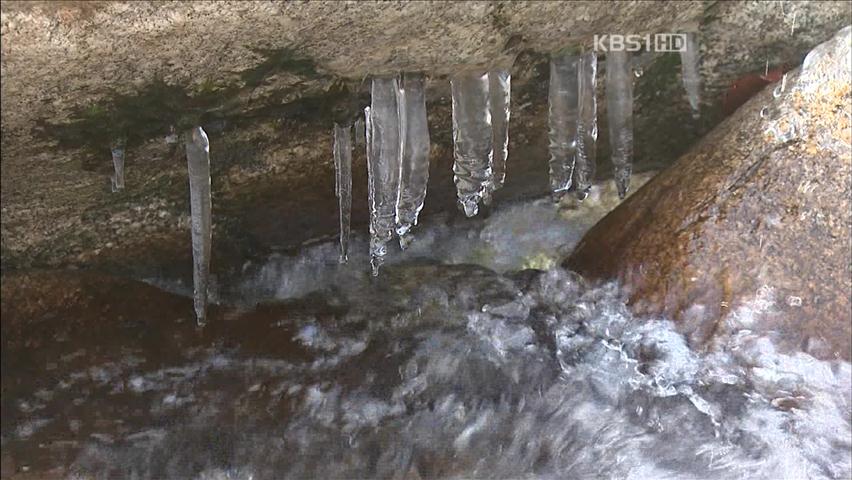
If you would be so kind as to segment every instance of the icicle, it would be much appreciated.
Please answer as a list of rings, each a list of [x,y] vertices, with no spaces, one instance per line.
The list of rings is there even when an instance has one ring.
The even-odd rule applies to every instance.
[[[620,198],[625,198],[629,186],[633,157],[633,102],[632,79],[627,51],[610,51],[607,56],[606,75],[607,114],[609,126],[611,153],[617,189]]]
[[[430,140],[427,117],[423,76],[405,74],[399,97],[401,154],[402,153],[399,191],[396,218],[400,247],[404,249],[411,242],[410,231],[411,227],[417,224],[419,213],[423,207],[428,183]]]
[[[204,325],[206,321],[208,300],[209,273],[212,238],[211,191],[209,152],[209,143],[207,135],[201,127],[196,127],[187,132],[185,144],[189,176],[190,194],[192,247],[193,255],[194,306],[198,325]]]
[[[572,55],[559,55],[552,58],[550,64],[550,78],[548,99],[549,107],[549,140],[550,160],[549,167],[551,191],[557,199],[571,187],[575,160],[577,141],[578,99],[578,69],[579,57]]]
[[[489,72],[490,105],[493,131],[492,140],[493,147],[492,178],[489,186],[492,192],[503,187],[505,180],[508,151],[510,107],[511,74],[504,70]]]
[[[700,60],[697,33],[693,32],[686,33],[686,43],[684,49],[680,51],[681,64],[682,68],[682,81],[687,94],[690,105],[693,111],[693,116],[697,118],[700,112],[700,92],[701,86],[700,82],[699,61]]]
[[[334,143],[333,152],[335,165],[336,193],[339,205],[339,212],[340,230],[339,234],[340,250],[339,262],[345,264],[348,260],[349,241],[350,235],[351,201],[351,192],[352,182],[351,171],[352,153],[350,126],[342,127],[335,123],[334,130]]]
[[[370,212],[370,250],[373,275],[378,275],[379,269],[387,252],[387,244],[393,237],[395,230],[395,222],[400,170],[400,154],[399,123],[397,101],[398,80],[394,77],[373,78],[371,107],[365,108],[368,176],[368,189]]]
[[[354,123],[355,145],[357,146],[361,146],[365,145],[365,123],[363,118],[359,117]]]
[[[577,134],[576,164],[574,173],[576,194],[579,199],[585,199],[594,180],[596,169],[596,143],[598,134],[597,119],[596,85],[597,57],[595,52],[587,52],[581,56],[578,66],[578,111]]]
[[[125,167],[125,146],[126,142],[123,138],[119,138],[111,145],[111,153],[114,166],[114,175],[111,179],[112,187],[113,192],[124,190],[125,184],[124,165]]]
[[[467,74],[456,75],[451,81],[453,118],[454,162],[453,170],[459,204],[466,216],[471,217],[478,213],[479,201],[488,200],[492,165],[492,131],[489,94],[489,79],[487,74]]]

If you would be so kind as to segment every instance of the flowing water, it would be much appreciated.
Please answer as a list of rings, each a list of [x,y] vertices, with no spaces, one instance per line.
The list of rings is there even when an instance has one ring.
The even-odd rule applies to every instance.
[[[777,350],[772,339],[746,329],[772,309],[774,299],[769,288],[730,317],[713,344],[692,347],[666,318],[634,318],[615,284],[593,285],[554,264],[617,199],[614,187],[602,192],[595,186],[587,201],[574,208],[557,208],[548,200],[499,205],[490,216],[457,223],[442,217],[425,218],[413,245],[388,259],[379,278],[370,276],[368,239],[354,235],[349,264],[338,265],[335,240],[315,245],[293,257],[279,256],[251,265],[220,296],[219,312],[202,332],[190,320],[164,319],[154,333],[162,342],[116,337],[107,349],[83,342],[64,346],[68,352],[50,359],[50,374],[4,380],[2,443],[22,466],[64,465],[60,476],[75,478],[277,479],[282,478],[678,478],[848,478],[852,471],[851,364]]]

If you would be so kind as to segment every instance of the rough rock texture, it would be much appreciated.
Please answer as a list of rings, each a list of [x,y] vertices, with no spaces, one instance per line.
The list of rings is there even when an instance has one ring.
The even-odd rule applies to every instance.
[[[635,310],[644,313],[664,313],[682,320],[693,341],[702,342],[730,326],[777,332],[788,347],[801,348],[817,356],[849,359],[852,336],[852,122],[852,27],[847,27],[809,54],[800,71],[791,72],[782,83],[770,86],[701,140],[695,147],[602,220],[584,238],[567,262],[567,266],[600,278],[618,278],[625,283]],[[746,309],[764,311],[766,320],[756,326]]]
[[[636,171],[668,164],[720,119],[716,107],[721,92],[740,75],[784,62],[797,64],[807,50],[850,21],[848,5],[828,2],[539,2],[517,3],[479,2],[4,2],[0,9],[2,41],[2,264],[4,270],[38,267],[97,267],[122,269],[143,264],[189,272],[186,164],[181,150],[163,144],[169,128],[202,122],[210,135],[213,174],[214,228],[213,270],[221,272],[226,258],[238,265],[247,254],[273,248],[292,248],[309,239],[334,233],[336,222],[333,191],[330,132],[333,122],[349,120],[367,101],[363,80],[367,75],[417,69],[429,75],[429,119],[433,142],[431,179],[424,213],[452,207],[451,134],[447,74],[462,68],[512,63],[513,92],[507,189],[501,195],[545,192],[547,53],[590,44],[593,34],[622,32],[640,34],[700,28],[706,115],[694,122],[680,85],[678,54],[644,55],[644,74],[636,80]],[[118,134],[128,136],[126,192],[111,194],[109,142]],[[363,157],[355,156],[352,228],[363,228],[366,210]],[[606,125],[602,120],[599,176],[608,176]],[[740,28],[746,21],[760,28]]]

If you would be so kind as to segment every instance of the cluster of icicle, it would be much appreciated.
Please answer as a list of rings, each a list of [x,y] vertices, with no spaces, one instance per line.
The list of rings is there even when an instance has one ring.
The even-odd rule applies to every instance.
[[[388,243],[397,235],[401,249],[411,242],[411,228],[416,224],[425,199],[428,180],[430,140],[426,112],[424,80],[422,75],[407,73],[401,76],[388,76],[373,78],[371,90],[371,105],[365,108],[365,128],[368,177],[368,199],[370,215],[370,256],[373,275],[377,275],[387,253]]]
[[[406,73],[400,76],[380,76],[372,79],[370,106],[365,108],[364,123],[359,120],[355,123],[356,144],[365,136],[368,179],[370,254],[373,275],[377,275],[387,253],[389,242],[397,236],[401,250],[412,242],[412,227],[416,225],[425,200],[429,173],[430,139],[427,120],[424,76]],[[489,203],[493,192],[503,186],[508,146],[510,75],[506,70],[486,73],[458,75],[452,79],[454,155],[454,174],[460,208],[469,216],[477,215],[479,203]],[[351,145],[349,127],[334,126],[334,153],[336,192],[339,202],[341,263],[347,261],[350,230],[351,192]]]
[[[411,232],[423,207],[428,183],[430,139],[427,121],[424,80],[422,75],[407,73],[401,76],[377,77],[373,79],[371,105],[365,109],[364,120],[355,121],[356,145],[366,145],[370,218],[370,255],[373,275],[377,275],[387,252],[387,245],[396,235],[403,250],[412,240]],[[510,73],[504,69],[483,73],[462,73],[451,78],[453,115],[454,177],[460,207],[468,217],[477,215],[480,203],[489,205],[493,192],[504,185],[508,150],[508,127],[510,112]],[[588,193],[595,175],[595,150],[598,131],[596,93],[597,58],[593,51],[579,55],[556,55],[551,59],[549,101],[550,179],[552,193],[558,198],[572,187],[582,200]],[[207,135],[200,126],[187,131],[185,143],[189,177],[193,260],[194,306],[198,324],[206,323],[212,242],[212,214],[209,147]],[[631,66],[628,52],[610,52],[607,56],[606,94],[612,158],[619,195],[624,198],[628,190],[633,158],[633,100]],[[352,153],[351,126],[334,125],[335,192],[339,202],[340,222],[340,262],[347,262],[350,231],[352,179]],[[698,115],[700,84],[697,34],[690,33],[681,55],[683,83],[693,112]],[[115,173],[112,179],[113,191],[124,190],[125,139],[119,137],[111,147]]]
[[[493,192],[502,187],[505,179],[508,150],[508,127],[510,111],[510,92],[511,78],[508,71],[498,70],[485,73],[462,73],[451,78],[454,155],[453,171],[459,206],[469,218],[479,213],[479,203],[490,204]]]

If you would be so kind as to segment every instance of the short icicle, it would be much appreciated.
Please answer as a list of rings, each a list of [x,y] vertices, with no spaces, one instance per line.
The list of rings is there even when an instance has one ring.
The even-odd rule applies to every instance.
[[[191,229],[193,260],[194,306],[198,325],[203,326],[207,321],[208,293],[212,239],[212,211],[209,148],[208,138],[204,130],[199,126],[189,130],[186,134],[185,145],[189,176],[191,219]]]
[[[490,107],[492,119],[492,140],[493,148],[492,171],[492,179],[489,185],[491,192],[495,191],[503,187],[505,181],[508,152],[511,86],[511,74],[505,70],[494,70],[489,73]]]
[[[334,124],[334,141],[333,150],[335,169],[336,189],[335,191],[339,206],[339,221],[340,227],[339,236],[340,250],[339,263],[346,263],[348,259],[350,232],[352,178],[351,173],[352,158],[351,127]]]
[[[355,122],[354,125],[355,145],[359,147],[365,145],[366,138],[365,127],[365,123],[364,118],[359,116]]]
[[[688,100],[693,112],[693,115],[696,119],[700,113],[700,92],[701,88],[700,73],[700,53],[698,41],[698,36],[696,32],[688,32],[686,36],[685,48],[680,53],[683,86],[687,94]]]
[[[489,92],[489,74],[473,73],[464,73],[454,76],[451,81],[454,154],[454,177],[459,205],[467,217],[475,216],[479,210],[479,203],[484,200],[488,201],[490,183],[492,175],[492,131]]]
[[[628,192],[633,160],[633,102],[632,77],[628,51],[611,51],[607,53],[606,77],[607,116],[609,124],[609,132],[612,160],[616,184],[619,197],[623,199]]]
[[[574,171],[575,189],[577,197],[581,200],[585,199],[589,192],[594,181],[596,169],[596,144],[598,135],[597,116],[596,82],[597,70],[597,57],[595,52],[586,52],[580,58],[578,66],[578,112],[576,162]]]
[[[118,138],[111,144],[111,152],[114,168],[114,174],[111,179],[112,191],[117,192],[125,189],[125,162],[126,142],[124,138]]]
[[[551,57],[548,100],[549,110],[549,148],[550,152],[549,169],[551,191],[555,199],[559,199],[571,187],[574,170],[577,144],[578,114],[578,69],[579,57],[575,55],[563,54]]]
[[[402,154],[396,218],[400,247],[404,250],[411,241],[410,229],[417,224],[419,215],[425,201],[429,172],[430,137],[428,127],[423,75],[411,74],[404,74],[398,99],[399,104],[401,153]]]
[[[400,173],[400,149],[398,108],[397,103],[398,79],[394,77],[378,77],[373,79],[371,93],[371,106],[365,109],[366,127],[366,140],[368,175],[368,196],[370,212],[370,250],[372,273],[377,276],[387,251],[387,243],[392,239],[395,232],[396,212]]]

